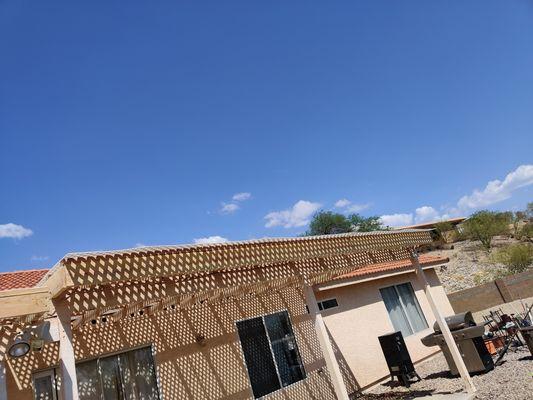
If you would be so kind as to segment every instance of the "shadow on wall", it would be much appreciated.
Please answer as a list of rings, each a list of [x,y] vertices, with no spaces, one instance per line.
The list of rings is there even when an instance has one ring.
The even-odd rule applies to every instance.
[[[185,309],[169,308],[152,315],[136,313],[132,316],[119,322],[98,322],[84,326],[74,333],[76,360],[81,361],[152,344],[160,389],[165,399],[247,399],[253,397],[235,324],[236,321],[285,310],[289,312],[300,353],[307,373],[307,378],[271,395],[271,399],[314,399],[319,400],[336,399],[323,358],[312,320],[307,313],[301,290],[296,285],[259,296],[253,295],[237,298],[227,298],[215,303],[199,303]],[[18,399],[31,399],[31,375],[36,370],[56,366],[58,362],[58,343],[53,343],[45,346],[40,353],[33,352],[16,360],[10,359],[9,365],[18,390],[14,397]],[[350,392],[357,391],[359,387],[338,348],[334,346],[347,387]],[[81,400],[90,398],[88,393],[79,392]]]

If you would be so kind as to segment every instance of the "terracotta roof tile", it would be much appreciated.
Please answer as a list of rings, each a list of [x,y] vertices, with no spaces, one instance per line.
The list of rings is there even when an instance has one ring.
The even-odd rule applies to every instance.
[[[360,268],[352,272],[339,276],[333,279],[344,279],[376,274],[386,272],[392,272],[401,270],[411,268],[411,263],[409,259],[373,264]],[[419,262],[423,267],[447,263],[450,260],[446,257],[425,255],[419,255]]]
[[[35,286],[44,276],[48,270],[46,269],[42,269],[40,270],[25,270],[21,271],[0,273],[0,291],[12,289],[27,288]]]

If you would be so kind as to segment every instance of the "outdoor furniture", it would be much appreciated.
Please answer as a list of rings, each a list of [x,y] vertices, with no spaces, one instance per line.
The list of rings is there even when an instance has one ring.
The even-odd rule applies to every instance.
[[[486,346],[489,353],[493,356],[497,354],[499,349],[503,347],[505,344],[505,340],[503,337],[499,336],[495,336],[493,337],[484,339],[485,346]]]
[[[526,327],[522,327],[519,329],[526,344],[532,356],[533,356],[533,326],[528,326]]]

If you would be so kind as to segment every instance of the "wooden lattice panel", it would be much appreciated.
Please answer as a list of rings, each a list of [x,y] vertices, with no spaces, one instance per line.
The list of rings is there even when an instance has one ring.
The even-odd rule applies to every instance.
[[[216,271],[237,269],[243,267],[327,257],[358,252],[373,251],[380,255],[390,250],[420,246],[432,242],[428,231],[393,231],[361,234],[349,234],[312,237],[229,243],[210,245],[171,247],[158,247],[111,252],[68,254],[61,263],[66,267],[74,286],[91,286],[116,282],[141,280],[150,277],[164,277],[193,274],[202,271]]]

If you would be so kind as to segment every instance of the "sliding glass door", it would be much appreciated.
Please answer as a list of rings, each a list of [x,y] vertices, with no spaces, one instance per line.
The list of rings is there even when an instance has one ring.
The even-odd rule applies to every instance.
[[[78,364],[76,368],[77,372],[79,395],[80,400],[158,400],[159,396],[154,364],[150,347],[127,352]]]

